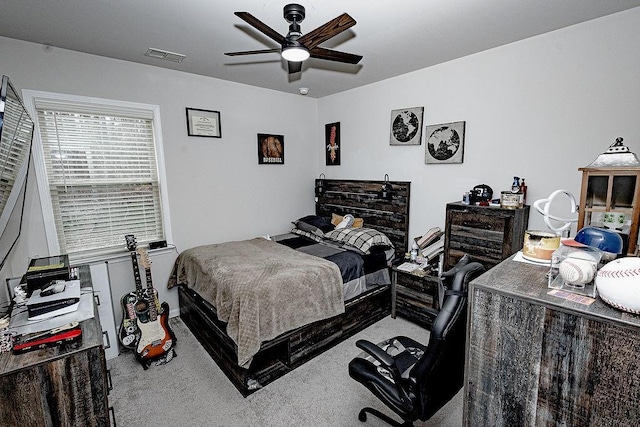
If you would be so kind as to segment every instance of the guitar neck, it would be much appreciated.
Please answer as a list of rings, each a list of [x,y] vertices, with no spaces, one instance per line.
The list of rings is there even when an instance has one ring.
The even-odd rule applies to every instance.
[[[137,257],[137,253],[135,250],[131,251],[131,256],[134,276],[136,288],[136,292],[138,296],[142,296],[143,292],[141,277]]]
[[[145,272],[147,287],[147,292],[149,300],[149,316],[151,321],[157,320],[157,298],[155,290],[152,283],[151,269],[146,266]]]

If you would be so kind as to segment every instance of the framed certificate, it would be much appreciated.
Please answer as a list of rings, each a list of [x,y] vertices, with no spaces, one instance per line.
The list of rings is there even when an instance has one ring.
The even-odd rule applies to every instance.
[[[187,124],[188,136],[206,137],[217,138],[221,138],[221,132],[220,111],[215,111],[191,108],[186,108]]]

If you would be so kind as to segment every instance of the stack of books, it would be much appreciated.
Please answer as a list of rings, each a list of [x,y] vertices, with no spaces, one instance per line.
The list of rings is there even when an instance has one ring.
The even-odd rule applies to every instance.
[[[429,262],[439,257],[439,254],[443,252],[444,248],[444,232],[438,227],[433,227],[421,237],[415,239],[420,251],[421,256]]]

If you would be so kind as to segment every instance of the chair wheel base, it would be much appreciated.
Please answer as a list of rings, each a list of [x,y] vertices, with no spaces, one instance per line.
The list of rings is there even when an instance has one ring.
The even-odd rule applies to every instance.
[[[358,417],[359,421],[366,422],[367,418],[367,412],[394,427],[413,427],[413,422],[409,421],[405,421],[402,423],[397,422],[388,416],[375,409],[369,407],[365,407],[359,412]]]

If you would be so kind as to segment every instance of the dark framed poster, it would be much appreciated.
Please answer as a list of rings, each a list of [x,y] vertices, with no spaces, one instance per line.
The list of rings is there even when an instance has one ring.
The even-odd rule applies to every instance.
[[[325,145],[326,165],[340,165],[340,148],[341,144],[340,137],[340,122],[325,124]]]
[[[284,139],[283,135],[263,134],[257,134],[258,150],[258,164],[284,164]]]

